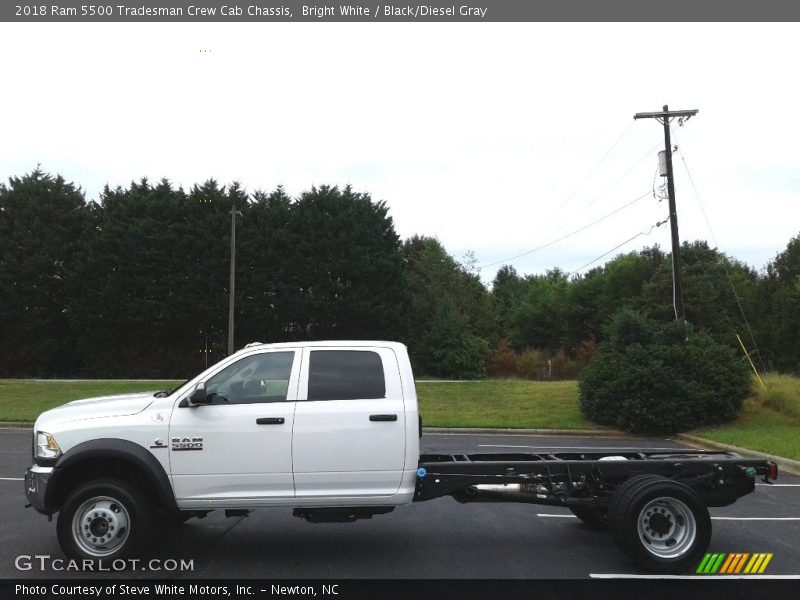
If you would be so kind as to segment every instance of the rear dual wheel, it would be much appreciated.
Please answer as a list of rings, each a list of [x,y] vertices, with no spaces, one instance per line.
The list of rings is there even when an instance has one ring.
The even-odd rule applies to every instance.
[[[711,523],[708,511],[695,492],[683,484],[660,476],[644,475],[629,480],[620,486],[612,498],[609,506],[608,523],[614,537],[620,548],[646,570],[657,573],[678,573],[686,571],[698,564],[708,547],[711,536]]]

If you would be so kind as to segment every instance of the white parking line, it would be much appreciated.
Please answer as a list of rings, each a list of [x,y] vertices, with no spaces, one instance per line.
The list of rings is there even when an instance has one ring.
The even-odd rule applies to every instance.
[[[800,484],[774,484],[756,483],[757,486],[770,487],[800,487]]]
[[[713,517],[712,515],[711,520],[727,520],[750,521],[800,521],[800,517]]]
[[[735,575],[661,575],[627,574],[594,573],[589,573],[590,578],[605,579],[690,579],[695,580],[718,579],[796,579],[800,579],[800,575],[791,574],[787,575],[747,575],[743,574]]]
[[[24,478],[14,478],[0,477],[0,481],[24,481]]]
[[[800,521],[800,517],[738,517],[712,516],[711,520],[740,521]],[[572,514],[537,513],[537,517],[550,518],[579,518]]]

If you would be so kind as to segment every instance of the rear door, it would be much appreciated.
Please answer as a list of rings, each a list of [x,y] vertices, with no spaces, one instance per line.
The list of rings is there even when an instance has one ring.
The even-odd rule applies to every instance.
[[[304,349],[292,440],[294,469],[295,493],[297,497],[342,497],[389,496],[396,493],[401,483],[405,460],[405,428],[404,405],[397,358],[391,349],[375,347],[322,347]]]

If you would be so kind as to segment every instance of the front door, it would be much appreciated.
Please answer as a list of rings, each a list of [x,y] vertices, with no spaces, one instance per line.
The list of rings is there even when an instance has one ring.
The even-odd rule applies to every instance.
[[[291,440],[300,366],[300,352],[291,348],[271,351],[256,351],[220,369],[205,381],[207,393],[213,402],[209,405],[191,406],[175,406],[170,423],[170,466],[176,498],[181,508],[196,508],[204,506],[246,505],[250,500],[255,504],[262,499],[293,497],[294,493]]]
[[[296,498],[387,496],[395,494],[399,488],[405,463],[405,413],[397,359],[392,349],[367,347],[322,348],[305,348],[299,395],[294,422],[293,452]]]

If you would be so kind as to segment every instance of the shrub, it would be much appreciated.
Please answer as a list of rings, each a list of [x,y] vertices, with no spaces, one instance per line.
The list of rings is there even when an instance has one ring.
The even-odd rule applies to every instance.
[[[497,348],[488,352],[486,358],[486,371],[489,376],[494,377],[514,377],[518,375],[517,364],[517,356],[512,347],[509,339],[504,339],[499,342]]]
[[[585,368],[579,383],[581,409],[586,417],[599,423],[636,433],[653,434],[670,434],[703,426],[721,423],[735,418],[750,390],[751,378],[747,367],[729,347],[716,343],[708,334],[681,323],[659,323],[629,309],[622,309],[615,314],[608,328],[606,339],[600,346],[598,354]]]
[[[453,379],[476,379],[486,377],[485,361],[488,345],[485,340],[471,333],[463,319],[459,317],[452,302],[443,302],[438,308],[422,341],[422,346],[416,354],[416,360],[421,372],[431,375]]]
[[[478,379],[486,377],[484,358],[488,345],[486,341],[467,332],[459,342],[448,347],[440,347],[432,353],[438,365],[438,371],[434,374],[454,379]]]
[[[594,358],[598,351],[598,346],[596,342],[590,339],[591,340],[585,340],[580,343],[576,351],[576,359],[581,370]]]
[[[552,373],[551,375],[553,379],[571,379],[575,378],[579,370],[578,365],[569,356],[564,348],[562,346],[556,353],[552,359]]]
[[[519,375],[524,378],[530,380],[543,379],[543,368],[547,358],[545,354],[540,351],[534,350],[527,350],[518,357],[516,365]]]

